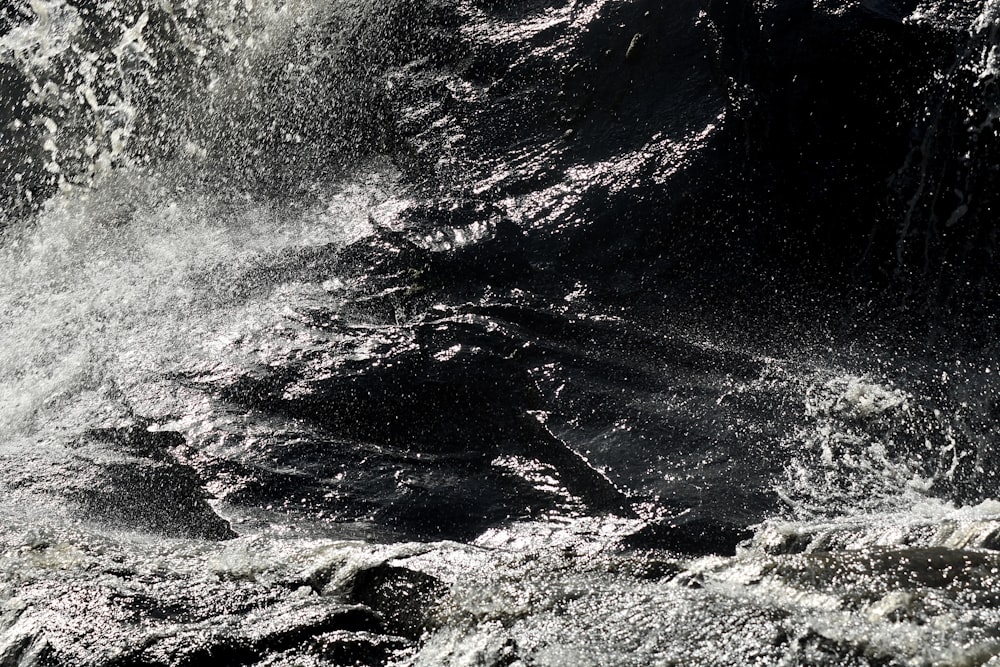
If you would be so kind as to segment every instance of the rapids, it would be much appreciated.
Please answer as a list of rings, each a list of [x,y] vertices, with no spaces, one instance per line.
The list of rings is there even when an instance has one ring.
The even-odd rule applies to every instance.
[[[528,0],[11,0],[0,16],[0,665],[982,665],[1000,662],[1000,507],[996,427],[1000,406],[994,211],[1000,46],[996,3],[956,1]]]

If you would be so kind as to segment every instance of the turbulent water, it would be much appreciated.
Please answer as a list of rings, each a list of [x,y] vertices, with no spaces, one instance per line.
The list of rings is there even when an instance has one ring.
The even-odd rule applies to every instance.
[[[1000,408],[995,203],[1000,140],[1000,8],[993,2],[534,0],[9,0],[0,15],[0,665],[1000,665],[1000,456],[996,437]]]

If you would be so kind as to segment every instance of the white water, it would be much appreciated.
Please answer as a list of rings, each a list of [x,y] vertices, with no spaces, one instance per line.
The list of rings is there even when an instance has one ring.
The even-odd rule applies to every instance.
[[[222,363],[243,338],[273,335],[278,339],[260,344],[281,345],[279,328],[295,290],[335,291],[337,275],[301,275],[294,263],[295,252],[310,248],[341,247],[373,231],[371,222],[396,207],[394,176],[370,171],[348,185],[333,187],[304,207],[197,196],[180,197],[152,177],[117,175],[91,190],[74,189],[52,199],[34,222],[9,232],[0,253],[0,363],[0,433],[27,435],[49,424],[122,411],[122,400],[132,409],[149,408],[171,398],[166,376],[206,362]],[[160,405],[161,413],[170,413],[171,405]]]
[[[111,68],[101,73],[87,67],[91,56],[71,49],[80,34],[79,17],[63,3],[36,1],[39,22],[3,37],[4,54],[36,73],[36,96],[59,112],[34,121],[45,129],[50,171],[69,172],[69,145],[81,146],[90,166],[78,171],[87,187],[64,187],[32,222],[8,230],[0,251],[0,445],[11,494],[5,499],[0,596],[5,614],[0,653],[48,625],[103,619],[90,645],[85,631],[61,636],[68,653],[96,663],[114,658],[138,640],[128,621],[106,621],[118,609],[104,598],[81,613],[72,609],[97,584],[118,594],[223,599],[236,591],[283,603],[246,621],[239,612],[218,617],[217,624],[151,623],[141,640],[172,636],[195,642],[210,631],[253,634],[337,601],[359,569],[388,560],[441,578],[450,588],[418,653],[399,656],[400,662],[431,665],[524,664],[795,664],[809,661],[816,636],[838,641],[876,658],[888,654],[909,665],[979,664],[997,652],[994,608],[974,598],[995,590],[996,558],[971,568],[973,584],[936,587],[921,579],[936,569],[902,566],[904,585],[878,567],[882,553],[928,548],[984,551],[1000,518],[995,500],[958,508],[933,493],[934,479],[948,480],[965,459],[993,452],[993,429],[976,421],[997,400],[996,366],[982,359],[972,369],[940,374],[945,402],[925,395],[902,367],[893,380],[860,362],[770,360],[762,377],[741,390],[788,396],[801,426],[786,435],[790,464],[777,485],[788,511],[758,527],[755,539],[735,558],[686,559],[675,554],[634,555],[614,550],[616,539],[638,528],[637,522],[598,519],[517,525],[487,532],[472,544],[376,545],[296,538],[292,527],[277,522],[225,545],[122,534],[67,523],[45,501],[26,506],[21,494],[35,486],[55,505],[60,486],[77,483],[62,439],[85,428],[128,422],[132,411],[192,430],[212,428],[197,392],[180,388],[172,377],[185,371],[267,364],[294,343],[283,323],[299,304],[334,304],[347,274],[297,266],[297,254],[313,248],[339,248],[388,224],[405,201],[393,170],[375,166],[333,184],[321,181],[303,200],[266,201],[191,187],[187,167],[212,158],[243,165],[250,155],[221,156],[235,129],[206,122],[199,135],[171,137],[189,157],[147,169],[131,67],[152,64],[143,15],[123,18]],[[314,43],[324,4],[191,3],[154,3],[175,15],[191,36],[184,49],[217,68]],[[195,118],[229,118],[250,83],[215,71],[204,82],[214,101],[197,106]],[[45,74],[67,58],[77,62],[82,82],[69,96]],[[113,97],[97,98],[99,77],[112,79]],[[280,141],[298,145],[297,127],[277,129]],[[227,27],[240,22],[267,30],[238,34]],[[299,28],[309,34],[302,42],[286,38]],[[803,544],[791,555],[780,550],[795,540]],[[301,582],[317,578],[323,583],[316,592]]]

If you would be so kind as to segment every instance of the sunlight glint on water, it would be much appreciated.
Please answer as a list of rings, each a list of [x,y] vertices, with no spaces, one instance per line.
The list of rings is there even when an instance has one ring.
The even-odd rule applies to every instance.
[[[35,223],[9,234],[0,259],[5,269],[0,276],[0,425],[3,432],[35,429],[86,391],[113,396],[131,393],[179,364],[199,357],[211,343],[234,329],[265,328],[281,319],[280,305],[267,302],[271,289],[289,278],[288,255],[300,248],[332,245],[338,248],[371,232],[371,211],[386,201],[385,178],[373,175],[339,191],[333,189],[316,205],[282,210],[279,204],[221,203],[204,198],[170,199],[157,189],[155,179],[124,178],[91,191],[75,190],[54,198]]]

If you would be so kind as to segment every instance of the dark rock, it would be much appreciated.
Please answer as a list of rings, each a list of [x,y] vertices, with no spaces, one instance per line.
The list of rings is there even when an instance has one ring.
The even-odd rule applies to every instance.
[[[417,640],[428,627],[428,623],[435,606],[447,590],[446,586],[434,576],[406,568],[384,564],[359,571],[351,584],[350,601],[368,606],[378,613],[388,633]]]
[[[669,579],[681,572],[682,568],[677,562],[654,558],[640,559],[633,562],[629,561],[629,566],[626,570],[628,574],[639,579],[654,581],[660,581]]]
[[[172,457],[169,449],[185,442],[177,432],[150,431],[141,424],[133,427],[92,430],[76,441],[75,446],[89,469],[85,478],[89,483],[76,489],[71,495],[79,504],[85,518],[105,523],[118,528],[138,530],[174,537],[195,537],[209,539],[228,539],[236,536],[228,522],[217,515],[206,501],[207,495],[194,471],[178,462]],[[95,446],[112,451],[121,458],[111,462],[89,457],[84,453]]]
[[[733,145],[742,149],[735,178],[747,189],[740,198],[753,218],[745,223],[770,237],[765,255],[777,261],[792,262],[813,271],[820,267],[839,272],[855,268],[867,252],[883,266],[894,261],[895,217],[888,206],[887,183],[902,163],[909,148],[922,88],[950,50],[952,37],[902,20],[915,8],[915,2],[845,3],[781,0],[755,4],[741,0],[717,0],[709,4],[708,15],[716,46],[715,61],[728,95],[726,126]]]
[[[30,213],[55,191],[56,178],[43,167],[50,159],[42,147],[41,133],[33,124],[33,118],[42,111],[35,104],[21,104],[29,98],[30,82],[18,69],[7,63],[0,63],[0,231],[5,223]],[[7,21],[17,22],[24,19],[18,14],[10,15],[15,10],[8,10],[0,15],[0,36],[5,32],[2,28]]]
[[[391,659],[412,648],[412,644],[403,638],[363,632],[334,631],[316,636],[290,652],[290,657],[313,656],[336,665],[352,665],[378,667],[389,664]]]
[[[787,267],[827,286],[833,279],[850,282],[871,292],[887,289],[890,297],[908,311],[942,317],[945,312],[964,313],[973,324],[994,308],[997,244],[994,221],[996,166],[1000,149],[996,124],[992,119],[996,103],[996,75],[982,59],[996,41],[992,24],[972,27],[982,7],[966,2],[918,3],[914,0],[827,2],[820,0],[773,0],[761,3],[738,0],[713,0],[706,10],[716,66],[728,97],[725,132],[733,167],[728,178],[736,187],[734,219],[759,249],[762,266]]]
[[[352,664],[371,664],[372,654],[385,657],[386,649],[400,647],[399,641],[375,634],[380,626],[379,619],[368,609],[358,606],[345,606],[341,608],[332,608],[307,620],[294,619],[273,631],[250,635],[222,633],[205,637],[185,637],[185,643],[175,647],[160,646],[170,641],[155,642],[114,665],[182,666],[189,667],[209,664],[236,665],[251,665],[267,658],[289,652],[296,656],[302,653],[328,653],[346,659]]]
[[[1000,203],[996,186],[1000,170],[1000,122],[996,117],[997,102],[1000,97],[1000,72],[985,54],[997,48],[996,17],[989,17],[980,23],[958,24],[969,32],[959,32],[947,60],[931,73],[937,75],[926,84],[910,151],[892,182],[899,214],[896,245],[897,275],[906,288],[907,301],[918,307],[925,306],[940,313],[958,312],[973,322],[988,320],[996,311],[999,239],[995,217]],[[942,24],[942,19],[933,16],[922,20],[920,26],[941,32],[954,27],[954,16]]]
[[[752,537],[753,533],[747,527],[733,524],[709,517],[697,517],[689,519],[680,519],[648,524],[637,532],[623,539],[621,545],[628,550],[659,549],[691,555],[735,555],[737,544]]]

